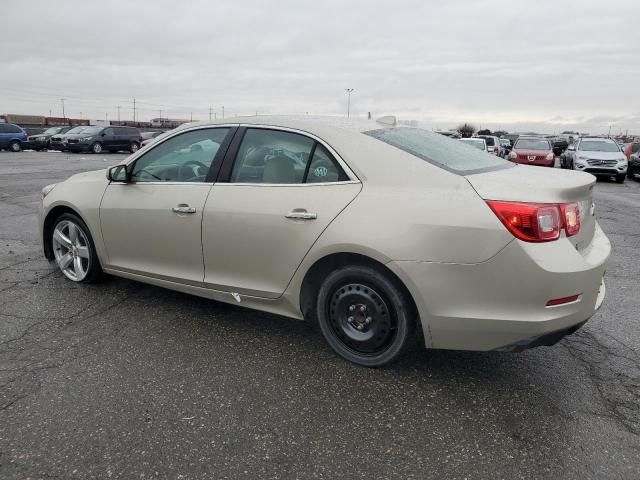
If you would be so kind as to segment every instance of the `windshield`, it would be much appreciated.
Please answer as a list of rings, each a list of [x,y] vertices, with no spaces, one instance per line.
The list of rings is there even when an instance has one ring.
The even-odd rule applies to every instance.
[[[580,142],[578,150],[583,151],[608,152],[619,152],[620,150],[616,143],[612,141],[604,140],[584,140]]]
[[[78,126],[80,127],[75,127],[67,131],[67,134],[72,134],[79,133],[88,128],[89,127],[83,126]]]
[[[485,150],[485,143],[484,141],[480,139],[465,138],[460,140],[480,150]]]
[[[51,127],[53,128],[49,128],[43,132],[43,135],[53,135],[59,132],[62,128],[63,127]]]
[[[449,171],[463,175],[510,167],[511,163],[488,153],[470,148],[461,141],[418,128],[401,127],[375,130],[362,133],[402,150],[430,163]]]
[[[514,149],[531,150],[547,151],[551,149],[547,140],[526,138],[519,138],[516,142]]]
[[[84,127],[84,128],[81,133],[89,135],[94,135],[102,131],[102,128],[100,127]]]

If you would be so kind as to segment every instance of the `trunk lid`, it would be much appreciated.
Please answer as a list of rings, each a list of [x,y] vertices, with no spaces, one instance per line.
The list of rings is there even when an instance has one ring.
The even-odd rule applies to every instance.
[[[495,200],[515,202],[538,203],[577,203],[579,207],[581,227],[579,233],[569,238],[577,250],[581,251],[589,245],[594,234],[595,222],[592,194],[596,179],[593,175],[583,172],[546,168],[542,168],[524,165],[513,165],[515,167],[469,175],[465,177],[481,198],[485,200]]]

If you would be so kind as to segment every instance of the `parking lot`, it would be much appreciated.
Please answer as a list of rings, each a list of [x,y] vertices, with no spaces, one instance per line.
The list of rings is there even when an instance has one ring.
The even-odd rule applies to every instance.
[[[91,155],[28,151],[19,153],[0,152],[0,478],[510,478],[640,478],[640,300],[636,292],[640,275],[640,181],[599,181],[595,188],[596,216],[614,246],[606,277],[608,295],[601,310],[581,330],[552,347],[543,347],[517,354],[417,350],[389,368],[365,370],[335,356],[314,326],[113,277],[97,286],[70,283],[42,256],[36,216],[41,188],[78,172],[104,168],[126,157],[120,154]]]

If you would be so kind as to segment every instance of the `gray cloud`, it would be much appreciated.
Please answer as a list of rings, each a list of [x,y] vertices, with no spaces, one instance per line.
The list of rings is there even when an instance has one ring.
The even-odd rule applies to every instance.
[[[640,20],[640,6],[636,2],[613,0],[604,5],[598,1],[446,1],[327,1],[314,3],[299,1],[186,2],[164,1],[57,2],[25,0],[4,21],[0,110],[13,113],[60,114],[60,97],[66,97],[67,115],[116,118],[116,105],[120,105],[123,118],[131,118],[131,97],[137,97],[141,118],[157,117],[159,109],[173,117],[207,118],[209,104],[219,111],[224,104],[228,114],[287,113],[344,114],[346,104],[345,87],[356,88],[352,98],[353,111],[359,115],[392,113],[421,120],[428,126],[446,128],[465,120],[490,127],[555,130],[578,129],[594,132],[613,128],[640,132],[640,105],[635,97],[640,70],[640,41],[632,19]]]

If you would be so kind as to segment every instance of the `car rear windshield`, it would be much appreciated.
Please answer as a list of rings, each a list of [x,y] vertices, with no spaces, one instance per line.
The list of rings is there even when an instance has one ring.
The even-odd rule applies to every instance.
[[[486,171],[512,167],[511,163],[486,152],[471,148],[458,140],[449,138],[423,129],[402,127],[400,128],[391,128],[368,131],[363,133],[402,150],[430,163],[454,173],[464,175]]]
[[[481,138],[485,140],[488,146],[495,146],[495,141],[494,137],[489,136],[485,137],[483,136],[478,137]]]
[[[619,152],[620,150],[617,144],[612,141],[602,140],[584,140],[580,142],[579,149],[581,151],[611,152]]]
[[[551,149],[547,140],[537,139],[531,139],[519,138],[516,142],[514,149],[531,150],[547,151]]]

